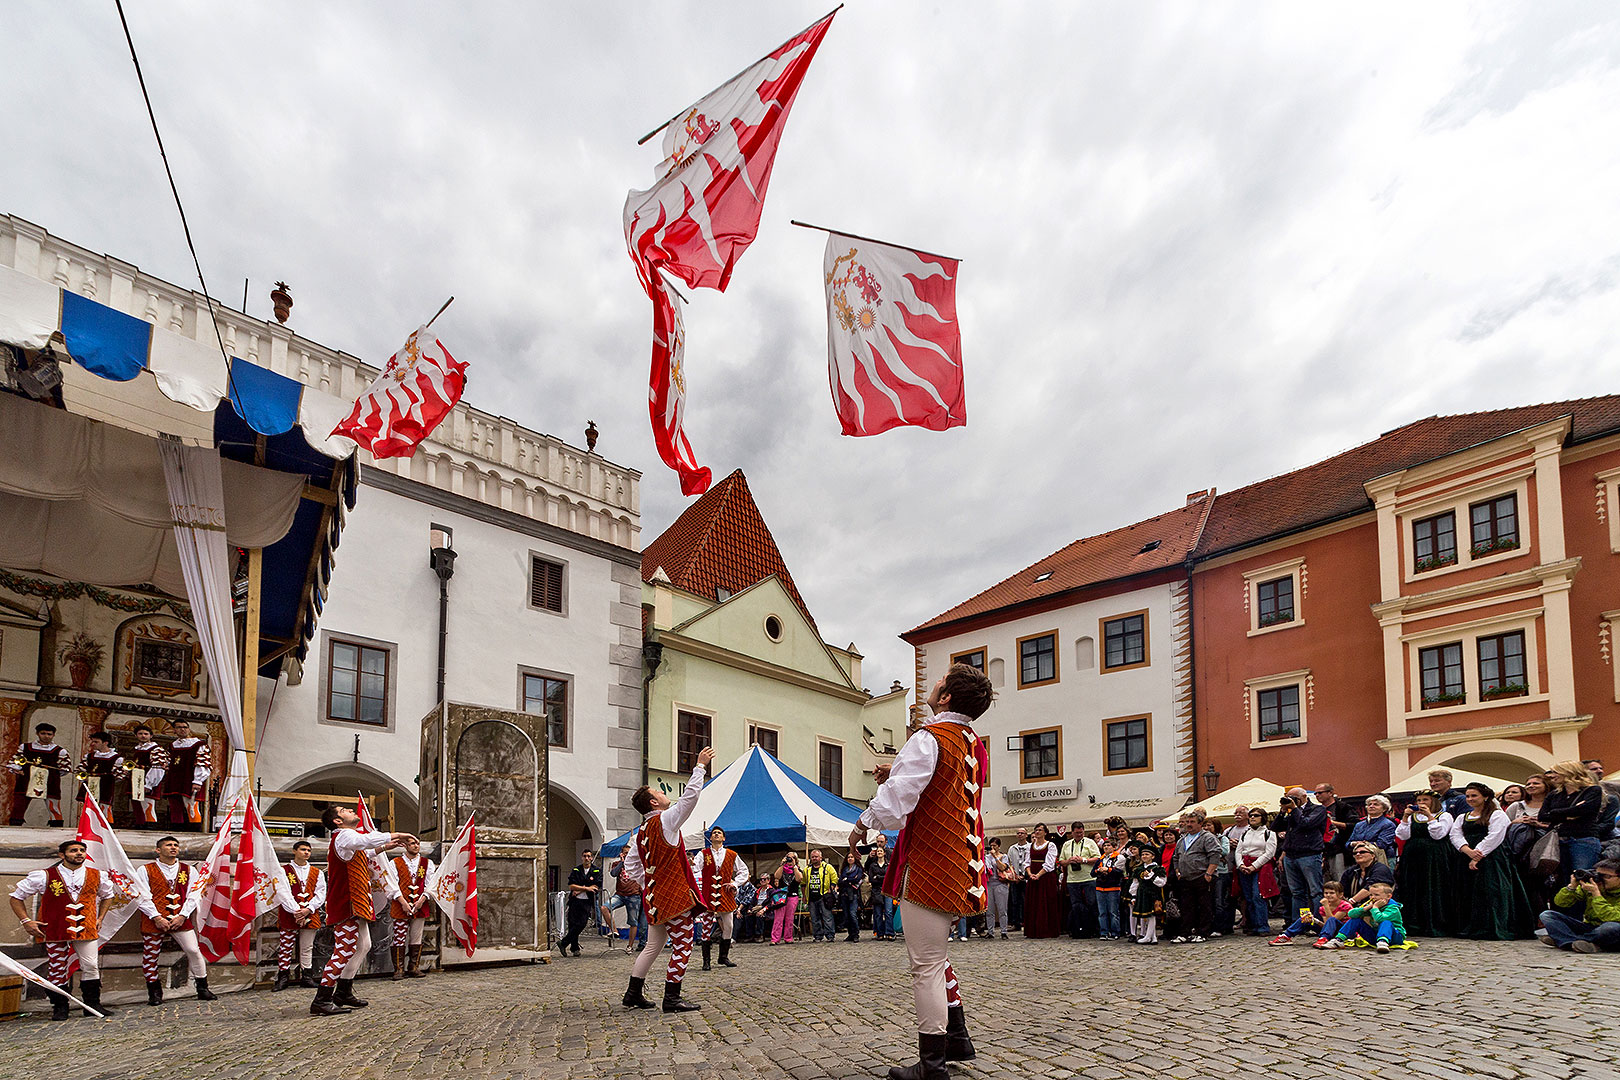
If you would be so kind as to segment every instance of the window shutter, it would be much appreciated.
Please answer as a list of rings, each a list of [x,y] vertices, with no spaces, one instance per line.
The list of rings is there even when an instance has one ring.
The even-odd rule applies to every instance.
[[[532,564],[530,601],[533,606],[556,612],[563,611],[563,566],[540,558],[535,557]]]

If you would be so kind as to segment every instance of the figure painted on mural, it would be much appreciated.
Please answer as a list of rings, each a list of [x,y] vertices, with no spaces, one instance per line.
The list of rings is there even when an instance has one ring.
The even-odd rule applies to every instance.
[[[405,843],[405,855],[394,857],[393,862],[401,893],[391,901],[390,912],[393,921],[392,952],[394,980],[425,977],[422,961],[424,927],[430,910],[426,881],[436,868],[433,860],[422,854],[419,838],[412,837]]]
[[[81,998],[89,1007],[109,1016],[111,1011],[101,1004],[99,924],[117,894],[114,884],[86,862],[87,849],[82,840],[63,841],[58,847],[60,860],[48,868],[30,872],[10,894],[10,906],[25,931],[45,944],[47,960],[46,978],[62,992],[52,994],[52,1020],[65,1021],[68,1017],[72,959],[76,956],[79,963]],[[26,903],[32,897],[39,897],[35,914],[31,917]]]
[[[279,992],[294,983],[304,988],[319,989],[313,971],[313,948],[316,932],[323,924],[322,917],[326,899],[326,880],[322,870],[310,863],[311,845],[306,839],[294,843],[292,863],[282,865],[289,883],[289,897],[281,900],[277,916],[278,929],[277,974],[272,990]]]
[[[84,792],[105,808],[111,799],[115,785],[126,776],[127,771],[124,757],[111,747],[110,736],[104,731],[94,731],[87,736],[89,746],[82,758],[76,775],[83,787]]]
[[[725,847],[725,833],[720,827],[710,829],[709,845],[693,859],[693,870],[700,886],[700,897],[708,912],[702,919],[703,947],[703,970],[711,970],[715,929],[720,933],[719,962],[724,968],[737,966],[730,958],[739,888],[748,882],[748,868],[736,852]]]
[[[152,729],[144,723],[136,726],[134,732],[136,743],[124,760],[130,779],[130,792],[132,825],[138,829],[152,828],[157,824],[156,795],[161,786],[170,760],[167,750],[154,740]]]
[[[72,770],[71,757],[66,749],[55,743],[56,727],[48,722],[40,722],[35,729],[35,739],[19,748],[8,768],[16,777],[9,823],[14,826],[23,826],[29,805],[34,799],[45,799],[48,810],[48,827],[63,826],[62,795],[63,777]]]
[[[160,790],[167,800],[170,826],[177,830],[201,832],[203,828],[203,812],[212,766],[210,748],[205,738],[193,737],[189,723],[183,719],[171,722],[171,731],[174,737],[168,748],[169,761]]]
[[[332,806],[322,812],[322,824],[331,834],[327,865],[328,883],[327,914],[334,933],[333,953],[321,977],[321,984],[310,1007],[311,1015],[338,1015],[369,1004],[353,994],[352,983],[371,946],[369,922],[374,918],[371,854],[416,840],[408,833],[361,832],[359,815],[348,807]]]
[[[856,851],[869,830],[900,829],[883,892],[898,901],[911,973],[918,1024],[919,1061],[914,1065],[889,1069],[890,1080],[948,1080],[947,1061],[969,1060],[975,1056],[955,972],[947,956],[947,937],[959,918],[986,912],[988,889],[980,797],[988,770],[988,750],[971,726],[993,702],[994,692],[987,676],[975,667],[955,663],[933,687],[926,701],[935,717],[908,737],[849,838],[850,851]]]
[[[155,1006],[163,1003],[163,982],[160,977],[159,960],[164,937],[172,938],[185,956],[198,1000],[211,1001],[218,997],[208,987],[206,962],[200,951],[193,919],[200,893],[193,891],[195,867],[179,861],[180,844],[177,838],[166,835],[154,847],[158,859],[143,865],[151,898],[140,900],[142,943],[142,968],[148,992],[148,1004]]]

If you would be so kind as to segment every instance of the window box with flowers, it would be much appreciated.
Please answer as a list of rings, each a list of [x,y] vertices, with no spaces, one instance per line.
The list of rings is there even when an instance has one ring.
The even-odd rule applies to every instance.
[[[1472,558],[1479,559],[1501,552],[1518,549],[1520,545],[1517,537],[1500,537],[1493,540],[1489,540],[1474,544],[1470,549]]]
[[[1446,707],[1464,703],[1466,699],[1466,691],[1457,691],[1448,693],[1440,693],[1425,695],[1422,700],[1422,708],[1426,709]]]
[[[1257,620],[1259,628],[1266,628],[1296,621],[1293,609],[1272,611],[1259,615]]]
[[[1526,695],[1528,691],[1527,685],[1522,682],[1509,682],[1498,686],[1481,690],[1481,699],[1487,701]]]
[[[1458,561],[1456,553],[1453,552],[1415,560],[1414,573],[1422,573],[1448,566],[1455,565]]]

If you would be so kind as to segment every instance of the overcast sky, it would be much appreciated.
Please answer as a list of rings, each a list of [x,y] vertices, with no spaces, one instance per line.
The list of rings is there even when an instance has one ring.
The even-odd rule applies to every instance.
[[[688,434],[717,478],[740,466],[828,640],[860,645],[874,691],[911,675],[910,649],[894,636],[1074,539],[1176,507],[1192,489],[1230,489],[1316,460],[1418,417],[1613,392],[1620,388],[1620,9],[1609,3],[1347,4],[1338,18],[1300,3],[850,2],[831,26],[787,123],[760,232],[725,294],[699,290],[687,310]],[[623,246],[620,213],[627,189],[649,185],[659,150],[634,140],[824,13],[824,3],[495,4],[130,3],[130,21],[212,292],[264,316],[273,279],[291,283],[299,334],[380,363],[453,292],[441,336],[471,367],[470,402],[576,443],[593,417],[607,458],[642,469],[643,538],[655,537],[686,504],[652,446],[645,406],[651,312]],[[7,135],[0,208],[185,286],[195,281],[111,0],[12,0],[0,7],[0,92]],[[827,384],[821,234],[788,226],[793,217],[957,256],[969,426],[841,437]]]

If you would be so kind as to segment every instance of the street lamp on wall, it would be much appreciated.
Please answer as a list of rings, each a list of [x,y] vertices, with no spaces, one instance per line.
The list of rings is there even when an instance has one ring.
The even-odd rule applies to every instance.
[[[439,580],[439,617],[438,668],[435,703],[442,703],[445,698],[448,597],[448,582],[453,575],[456,553],[453,547],[453,528],[430,522],[430,566]]]
[[[1221,774],[1211,764],[1202,777],[1204,784],[1206,794],[1214,794],[1218,789],[1218,785]]]

